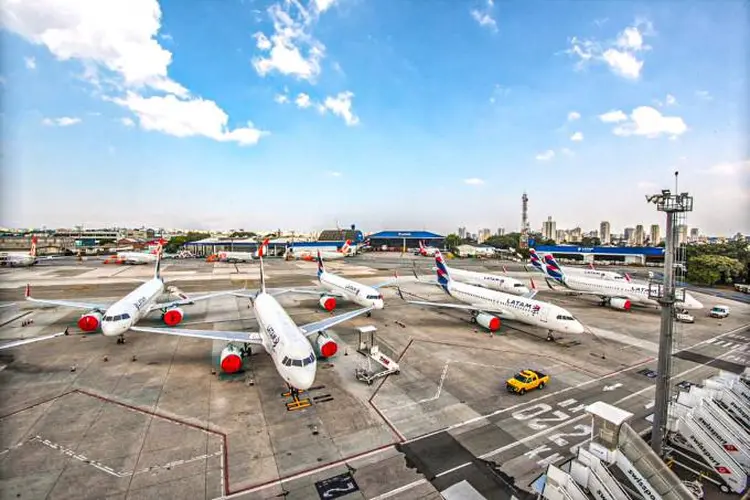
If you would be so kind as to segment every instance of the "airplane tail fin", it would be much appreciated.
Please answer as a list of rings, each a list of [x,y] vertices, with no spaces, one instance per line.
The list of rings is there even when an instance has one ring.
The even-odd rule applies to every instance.
[[[161,261],[162,257],[163,251],[162,243],[160,241],[155,251],[156,255],[156,260],[154,274],[154,279],[161,279],[160,272]]]
[[[505,265],[502,266],[503,272],[505,274],[509,273],[508,272],[507,269]]]
[[[325,271],[323,261],[322,259],[320,250],[317,250],[317,257],[318,269],[317,274],[319,280]]]
[[[33,236],[31,242],[31,247],[29,252],[30,256],[35,257],[37,256],[37,246],[38,238],[35,236]]]
[[[589,269],[594,270],[595,270],[594,265],[592,262],[589,262],[588,267],[589,265]]]
[[[261,293],[266,293],[265,276],[264,270],[263,257],[269,241],[269,238],[266,238],[263,242],[258,251],[258,255],[260,262],[260,277]]]
[[[539,255],[534,248],[529,248],[529,254],[530,262],[534,268],[540,271],[544,274],[547,274],[545,269],[545,265],[542,259]]]
[[[350,240],[346,240],[346,241],[342,247],[341,248],[341,253],[344,253],[342,254],[347,255],[351,244],[351,241]]]
[[[625,273],[625,275],[624,275],[626,280],[628,281],[626,282],[632,282],[632,279],[630,275],[628,274],[630,273]]]
[[[449,273],[448,268],[442,255],[440,251],[436,251],[435,255],[435,259],[437,271],[437,278],[438,284],[442,287],[447,291],[451,280]]]
[[[551,277],[558,281],[562,281],[565,276],[561,268],[557,262],[552,254],[548,254],[544,256],[545,263],[546,273]]]

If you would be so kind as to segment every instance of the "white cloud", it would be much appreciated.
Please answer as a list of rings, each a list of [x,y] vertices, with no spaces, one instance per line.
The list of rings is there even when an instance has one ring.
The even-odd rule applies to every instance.
[[[24,58],[25,65],[27,69],[32,70],[36,69],[36,62],[34,57],[28,57]]]
[[[334,97],[327,97],[323,103],[323,108],[329,110],[334,114],[344,119],[345,123],[350,127],[359,123],[359,118],[352,112],[352,99],[354,96],[353,92],[347,91],[345,92],[341,92]]]
[[[128,117],[124,117],[119,120],[124,126],[128,127],[132,127],[136,124],[135,123],[131,118]]]
[[[142,129],[156,131],[179,137],[188,137],[201,136],[222,142],[235,142],[241,145],[255,145],[261,137],[268,133],[255,128],[249,121],[246,127],[237,128],[230,130],[227,125],[228,121],[228,115],[212,101],[199,98],[184,100],[173,95],[144,97],[132,92],[128,92],[126,97],[113,101],[129,109],[138,117]]]
[[[704,90],[699,90],[695,93],[697,97],[707,100],[713,100],[713,97],[708,91]]]
[[[468,178],[463,180],[463,182],[468,185],[480,185],[484,184],[484,180],[479,178]]]
[[[312,81],[320,74],[321,68],[320,62],[325,57],[325,46],[310,34],[311,27],[316,22],[319,15],[331,6],[333,2],[329,0],[316,0],[313,5],[312,13],[305,8],[296,0],[271,5],[267,10],[273,22],[274,31],[270,38],[262,33],[255,33],[257,47],[265,54],[253,58],[252,63],[259,76],[264,76],[274,71],[301,79]]]
[[[322,13],[323,12],[329,8],[334,4],[336,0],[314,0],[314,4],[318,12]]]
[[[333,177],[341,177],[343,174],[341,172],[335,171],[327,171],[324,173],[328,176]]]
[[[735,176],[741,174],[746,174],[750,173],[750,160],[743,160],[745,161],[719,163],[700,171],[703,173],[711,174],[717,176]]]
[[[124,84],[135,88],[146,86],[183,95],[187,95],[187,90],[167,77],[167,68],[171,62],[172,54],[161,46],[155,38],[160,27],[161,11],[157,0],[113,0],[105,2],[82,0],[8,0],[2,3],[2,22],[4,27],[35,44],[45,46],[57,59],[65,61],[74,59],[91,62],[120,76]],[[90,68],[90,78],[96,78],[96,71]]]
[[[579,142],[583,140],[584,138],[583,134],[580,132],[575,132],[570,138],[571,141]]]
[[[280,104],[284,104],[289,102],[289,99],[287,95],[282,94],[278,94],[274,96],[274,101]]]
[[[472,17],[480,26],[488,28],[496,32],[497,28],[496,22],[488,12],[482,12],[473,8],[470,12]]]
[[[637,57],[636,53],[651,49],[643,43],[643,35],[653,35],[651,23],[647,21],[637,21],[635,25],[626,27],[618,36],[616,40],[602,43],[594,40],[583,40],[573,36],[570,41],[570,47],[566,52],[578,58],[576,68],[581,69],[587,63],[592,61],[605,63],[613,73],[628,79],[638,79],[642,70],[644,62]]]
[[[669,94],[667,94],[666,99],[666,101],[665,101],[667,105],[674,105],[677,103],[676,99],[673,95]]]
[[[295,100],[295,104],[300,108],[307,108],[312,105],[311,104],[310,96],[304,93],[300,93]]]
[[[580,113],[579,113],[575,111],[570,111],[572,112],[569,112],[567,117],[568,121],[574,121],[580,119],[581,117]]]
[[[545,161],[551,160],[555,155],[555,152],[552,150],[547,150],[546,152],[540,153],[535,156],[536,160]]]
[[[620,110],[613,110],[598,116],[602,122],[609,123],[615,123],[627,120],[627,115]]]
[[[83,121],[79,118],[73,117],[62,117],[58,118],[44,118],[41,123],[46,126],[56,126],[65,127],[77,124]]]
[[[575,153],[571,150],[568,148],[564,148],[561,148],[560,152],[565,155],[568,156],[574,156]]]
[[[614,134],[620,136],[632,136],[630,135],[644,136],[648,138],[655,138],[664,134],[675,138],[687,131],[687,126],[681,117],[674,116],[672,117],[662,115],[657,109],[647,106],[641,106],[634,109],[630,116],[629,120],[616,127],[613,131]]]
[[[7,0],[0,4],[3,27],[35,44],[45,46],[59,61],[78,60],[84,65],[84,76],[100,88],[102,72],[106,75],[105,83],[111,84],[120,96],[104,98],[129,109],[138,116],[141,127],[183,137],[194,135],[202,135],[220,141],[233,141],[243,144],[254,144],[263,133],[251,126],[228,131],[226,113],[213,101],[190,97],[189,90],[168,76],[168,68],[172,60],[172,53],[161,46],[157,38],[161,25],[161,10],[157,0],[109,0],[105,2],[86,0]],[[171,95],[147,97],[134,93],[146,89],[155,90]]]

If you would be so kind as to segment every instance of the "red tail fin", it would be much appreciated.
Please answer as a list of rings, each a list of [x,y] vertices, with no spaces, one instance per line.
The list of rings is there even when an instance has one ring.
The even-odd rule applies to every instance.
[[[31,295],[31,293],[30,284],[27,283],[25,290],[25,295],[24,293],[25,298],[29,298]]]
[[[38,238],[35,236],[33,236],[31,242],[31,246],[29,254],[33,257],[36,257],[37,253],[37,246]]]
[[[532,289],[535,290],[536,290],[536,288],[533,278],[530,278],[530,284]]]

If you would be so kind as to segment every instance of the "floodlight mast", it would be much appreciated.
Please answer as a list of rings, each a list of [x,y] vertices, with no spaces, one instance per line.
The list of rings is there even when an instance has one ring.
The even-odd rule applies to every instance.
[[[649,286],[649,297],[657,300],[661,307],[661,321],[653,425],[651,440],[651,446],[654,452],[662,456],[664,439],[666,432],[670,396],[672,352],[674,340],[674,306],[677,301],[684,300],[684,288],[681,297],[677,297],[675,282],[675,253],[679,244],[675,221],[682,214],[692,211],[693,205],[693,198],[687,193],[677,194],[677,184],[678,172],[675,172],[675,195],[668,190],[662,190],[660,194],[646,196],[647,202],[656,204],[658,211],[665,212],[667,216],[665,242],[664,265],[664,275],[662,284],[651,282]]]

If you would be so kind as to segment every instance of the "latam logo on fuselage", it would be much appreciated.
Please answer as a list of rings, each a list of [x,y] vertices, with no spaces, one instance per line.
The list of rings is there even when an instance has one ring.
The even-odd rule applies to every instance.
[[[280,338],[272,326],[268,326],[266,329],[267,332],[272,341],[272,348],[275,349],[278,344],[280,340]]]

